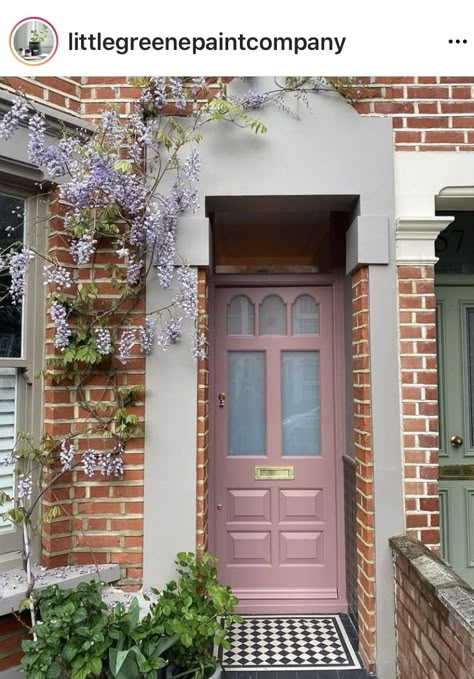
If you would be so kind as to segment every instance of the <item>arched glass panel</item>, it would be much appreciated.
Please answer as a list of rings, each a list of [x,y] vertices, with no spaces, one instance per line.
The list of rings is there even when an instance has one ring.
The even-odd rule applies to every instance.
[[[227,309],[227,331],[228,335],[254,335],[255,330],[254,311],[254,306],[246,296],[240,295],[233,298]]]
[[[298,335],[319,334],[319,306],[310,295],[301,295],[294,302],[292,310],[292,320],[293,324],[292,335]]]
[[[268,295],[263,301],[260,306],[259,335],[286,335],[287,330],[286,327],[286,306],[280,297],[276,295]]]

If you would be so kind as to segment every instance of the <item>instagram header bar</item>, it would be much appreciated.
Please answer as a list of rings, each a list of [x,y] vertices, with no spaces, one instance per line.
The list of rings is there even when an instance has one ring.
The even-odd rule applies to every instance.
[[[205,0],[198,5],[186,2],[161,6],[140,0],[121,6],[81,0],[76,13],[72,4],[52,1],[41,7],[37,2],[9,3],[2,7],[2,20],[0,28],[0,58],[5,75],[31,75],[33,69],[45,74],[86,72],[92,75],[135,75],[142,72],[169,75],[185,72],[230,75],[328,73],[360,75],[370,72],[412,74],[469,74],[474,63],[474,7],[472,2],[450,2],[449,6],[439,1],[411,3],[401,0],[395,5],[366,0],[356,3],[334,2],[323,5],[295,0],[283,9],[276,4],[257,3],[243,0],[236,5]]]

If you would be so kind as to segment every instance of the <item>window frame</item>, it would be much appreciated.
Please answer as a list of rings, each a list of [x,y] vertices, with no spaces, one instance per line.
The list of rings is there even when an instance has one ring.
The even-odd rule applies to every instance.
[[[16,413],[15,432],[28,431],[35,441],[41,436],[44,397],[42,380],[34,378],[43,366],[45,346],[46,308],[46,287],[44,283],[42,258],[37,254],[30,264],[26,278],[25,295],[23,301],[21,351],[20,357],[0,357],[0,368],[8,367],[17,369],[16,392]],[[32,245],[36,252],[42,253],[46,251],[48,225],[47,226],[49,194],[39,194],[33,190],[26,189],[19,183],[15,183],[15,176],[8,181],[0,180],[0,194],[24,199],[24,240]],[[0,534],[0,567],[4,569],[17,566],[21,557],[20,528],[15,527]],[[33,545],[34,552],[38,553],[39,543],[37,539],[37,544]]]

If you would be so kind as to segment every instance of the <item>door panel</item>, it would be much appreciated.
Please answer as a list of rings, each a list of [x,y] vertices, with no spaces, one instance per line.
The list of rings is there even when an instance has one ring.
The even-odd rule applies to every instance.
[[[456,286],[438,286],[436,290],[437,304],[437,315],[440,424],[440,503],[441,549],[443,559],[466,581],[474,586],[474,399],[473,395],[474,377],[474,288],[460,285]]]
[[[240,610],[250,612],[318,612],[325,601],[338,602],[338,574],[335,431],[334,412],[334,318],[332,288],[322,286],[313,288],[267,288],[219,289],[216,295],[215,376],[215,437],[213,474],[214,493],[214,550],[219,559],[219,575],[241,600]]]

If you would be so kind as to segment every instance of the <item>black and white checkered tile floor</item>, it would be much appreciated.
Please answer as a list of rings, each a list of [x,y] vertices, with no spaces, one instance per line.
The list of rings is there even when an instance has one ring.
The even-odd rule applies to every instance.
[[[262,679],[273,679],[270,674],[276,674],[275,679],[339,679],[364,679],[369,677],[361,667],[357,654],[357,634],[348,615],[257,616],[244,616],[242,623],[234,624],[229,631],[230,649],[224,652],[222,659],[226,679],[256,679],[256,675],[262,673]]]

